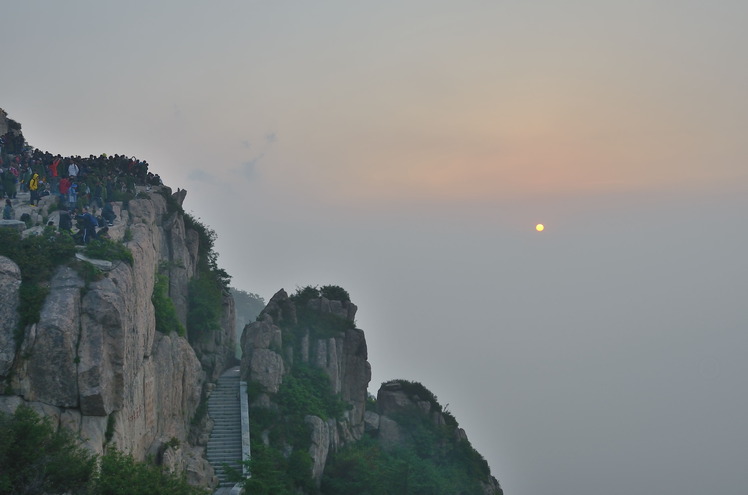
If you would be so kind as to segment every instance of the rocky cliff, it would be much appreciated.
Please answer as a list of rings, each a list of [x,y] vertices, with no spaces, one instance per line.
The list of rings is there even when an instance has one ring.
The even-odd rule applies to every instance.
[[[296,473],[295,485],[289,487],[299,493],[316,493],[321,488],[323,493],[353,493],[360,489],[361,478],[346,485],[337,478],[356,477],[356,461],[349,459],[335,463],[335,454],[366,440],[373,441],[380,451],[415,452],[443,464],[467,480],[458,492],[497,495],[503,493],[484,459],[472,449],[465,433],[425,387],[405,381],[397,381],[383,384],[375,401],[366,396],[371,373],[364,333],[354,323],[357,307],[348,300],[332,300],[307,288],[291,297],[283,290],[275,294],[257,320],[245,327],[242,337],[241,377],[249,383],[253,449],[264,456],[265,450],[256,448],[259,442],[267,449],[274,449],[287,459],[289,473],[306,464],[302,461],[308,455],[310,478],[307,482]],[[375,456],[370,453],[362,456],[364,469],[377,472],[372,460]],[[259,490],[265,473],[256,472],[254,482]],[[311,369],[320,371],[326,379],[321,381]],[[446,488],[432,493],[457,493]],[[325,477],[333,480],[327,486],[322,483]],[[336,407],[336,401],[341,401],[345,407]],[[264,457],[258,460],[258,466],[265,463]]]
[[[312,440],[313,477],[318,480],[323,472],[329,449],[335,450],[347,442],[360,439],[364,431],[365,404],[371,373],[365,338],[362,330],[351,327],[330,336],[315,336],[311,327],[303,326],[298,335],[288,335],[284,343],[282,326],[292,328],[300,324],[295,304],[282,289],[269,302],[257,321],[246,326],[242,338],[242,352],[241,372],[244,380],[259,385],[262,391],[254,399],[251,406],[273,408],[273,400],[277,395],[284,378],[290,371],[295,361],[310,365],[323,371],[329,377],[331,392],[340,396],[350,407],[340,419],[325,419],[311,416],[306,419],[312,430]],[[353,323],[357,309],[353,303],[320,298],[309,301],[309,307],[324,314],[330,314],[343,320]]]
[[[8,258],[0,258],[0,410],[11,411],[23,403],[79,433],[91,450],[101,453],[109,444],[143,459],[148,455],[161,456],[167,447],[173,451],[166,456],[174,467],[187,471],[193,482],[209,483],[212,473],[199,445],[190,445],[189,440],[205,436],[190,431],[204,395],[204,385],[215,378],[229,365],[234,353],[233,306],[229,293],[224,294],[222,328],[207,333],[192,346],[185,337],[157,332],[155,312],[152,298],[157,273],[168,274],[168,293],[183,326],[187,322],[189,282],[198,275],[199,235],[187,227],[179,206],[184,198],[183,190],[172,195],[168,188],[155,188],[150,192],[142,191],[125,205],[115,204],[119,220],[109,231],[112,238],[123,241],[133,255],[133,263],[117,262],[88,282],[72,266],[64,265],[57,269],[49,282],[49,292],[43,303],[38,322],[18,330],[21,276],[18,267]]]

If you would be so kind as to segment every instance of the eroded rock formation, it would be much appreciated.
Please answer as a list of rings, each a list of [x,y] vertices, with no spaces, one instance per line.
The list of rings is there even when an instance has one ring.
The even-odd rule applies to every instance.
[[[307,328],[302,328],[298,343],[284,342],[282,327],[288,328],[298,325],[297,308],[285,291],[281,290],[273,296],[257,321],[246,326],[242,336],[242,356],[241,371],[243,379],[259,384],[263,391],[253,402],[252,407],[274,407],[274,401],[285,376],[290,370],[295,358],[324,371],[330,380],[331,390],[350,406],[342,419],[324,419],[314,416],[307,416],[304,421],[310,426],[311,436],[310,455],[313,461],[312,476],[319,483],[329,454],[349,442],[359,440],[364,432],[364,419],[367,388],[372,375],[363,331],[356,328],[348,328],[335,335],[321,338],[313,336]],[[308,301],[308,309],[322,313],[329,313],[353,323],[357,307],[351,302],[331,301],[322,297]]]

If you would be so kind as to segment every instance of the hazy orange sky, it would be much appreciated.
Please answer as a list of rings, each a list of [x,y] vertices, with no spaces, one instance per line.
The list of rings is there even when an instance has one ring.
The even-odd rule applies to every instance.
[[[269,298],[276,290],[312,284],[341,284],[360,307],[358,325],[367,332],[373,370],[372,393],[387,378],[420,380],[450,407],[509,495],[630,493],[743,495],[748,484],[744,393],[746,334],[748,127],[747,2],[728,0],[431,1],[344,2],[31,0],[5,3],[0,14],[0,45],[4,48],[0,106],[21,123],[30,144],[62,155],[118,153],[145,158],[170,186],[189,190],[185,206],[218,232],[219,263],[233,275],[234,286]]]

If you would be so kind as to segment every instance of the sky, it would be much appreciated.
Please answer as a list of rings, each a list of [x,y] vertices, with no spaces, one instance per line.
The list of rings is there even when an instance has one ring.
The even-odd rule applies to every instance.
[[[0,14],[0,44],[3,48],[0,106],[21,123],[29,144],[61,155],[126,154],[146,160],[170,187],[188,189],[184,207],[216,231],[220,265],[233,276],[232,286],[270,298],[278,289],[333,284],[346,288],[359,308],[356,324],[366,332],[374,395],[382,381],[399,378],[423,382],[455,416],[509,495],[744,494],[748,483],[748,399],[744,380],[748,373],[748,260],[748,138],[747,2],[728,0],[423,1],[342,2],[29,0],[5,3]]]

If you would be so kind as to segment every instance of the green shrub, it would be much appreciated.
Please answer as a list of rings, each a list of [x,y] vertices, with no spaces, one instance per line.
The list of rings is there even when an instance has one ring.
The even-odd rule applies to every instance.
[[[286,329],[284,335],[284,339],[289,338],[295,341],[303,334],[304,330],[308,330],[312,338],[325,338],[336,337],[345,332],[346,330],[355,328],[355,323],[349,319],[341,317],[331,313],[323,313],[305,306],[296,305],[297,323],[295,327]]]
[[[334,285],[325,285],[320,288],[320,292],[321,296],[326,298],[330,300],[335,300],[345,302],[350,302],[350,296],[348,292],[340,286]]]
[[[96,495],[207,495],[207,490],[189,485],[183,476],[172,474],[160,467],[148,463],[138,462],[131,456],[112,449],[101,457],[99,473],[92,484],[90,493]]]
[[[27,406],[20,406],[13,415],[0,412],[0,487],[0,494],[43,493],[84,493],[89,482],[94,475],[95,457],[82,447],[68,430],[53,427],[49,418],[42,418]]]
[[[297,363],[292,369],[292,373],[285,376],[277,396],[277,400],[281,408],[282,413],[286,415],[298,415],[302,417],[308,415],[318,416],[324,420],[331,418],[341,419],[348,406],[339,396],[333,394],[332,389],[328,375],[323,370],[304,363]]]
[[[49,288],[47,284],[41,284],[28,281],[22,281],[20,289],[20,317],[19,326],[23,328],[28,325],[39,322],[41,309],[45,299],[49,292]]]
[[[102,271],[95,267],[92,263],[86,261],[78,260],[74,260],[70,266],[75,269],[79,276],[83,279],[86,284],[100,280],[104,277]]]
[[[133,264],[133,257],[132,253],[123,243],[104,238],[98,238],[90,241],[85,247],[84,254],[90,258],[114,261],[124,261],[131,265]]]
[[[222,314],[222,305],[223,301],[221,285],[208,273],[202,273],[201,275],[192,279],[189,284],[187,327],[191,341],[196,342],[208,333],[220,329],[220,322]]]
[[[19,266],[22,281],[20,291],[20,315],[19,326],[15,334],[17,346],[23,334],[25,326],[39,321],[40,313],[44,300],[48,292],[48,283],[56,267],[71,260],[75,252],[75,245],[71,236],[67,233],[58,233],[54,227],[46,227],[41,234],[22,238],[19,232],[11,229],[0,229],[0,254],[11,259]]]
[[[446,457],[421,456],[410,447],[401,447],[385,450],[374,440],[366,435],[361,441],[350,444],[338,452],[333,454],[326,467],[321,484],[321,492],[327,495],[346,495],[354,493],[364,493],[372,495],[409,494],[452,495],[457,493],[467,495],[480,495],[484,493],[479,482],[482,476],[474,476],[459,463]]]
[[[221,319],[223,311],[223,295],[229,293],[229,286],[231,278],[226,271],[217,266],[217,254],[213,248],[217,234],[191,215],[185,213],[183,217],[186,229],[192,230],[198,234],[198,273],[189,283],[187,330],[191,343],[199,342],[207,333],[221,328]]]
[[[299,307],[304,306],[304,308],[309,301],[320,297],[320,293],[319,289],[315,286],[308,285],[300,288],[298,286],[296,292],[289,298]]]
[[[245,493],[256,495],[297,495],[299,492],[296,486],[296,479],[304,472],[299,472],[289,475],[289,461],[278,449],[266,446],[259,442],[252,442],[251,451],[251,459],[248,464],[252,476],[244,481]]]
[[[105,432],[105,441],[107,444],[111,441],[113,437],[116,424],[116,421],[114,413],[110,413],[107,419],[107,424]]]
[[[164,275],[158,274],[156,278],[151,300],[154,306],[156,323],[156,330],[167,335],[174,331],[181,336],[185,335],[185,328],[178,319],[173,301],[169,297],[168,293],[169,287],[169,279]]]
[[[136,197],[132,193],[124,191],[118,190],[113,190],[112,197],[107,199],[113,202],[123,202],[123,209],[127,209],[129,201],[130,201]]]

